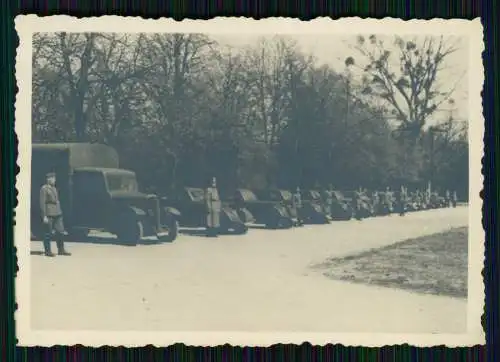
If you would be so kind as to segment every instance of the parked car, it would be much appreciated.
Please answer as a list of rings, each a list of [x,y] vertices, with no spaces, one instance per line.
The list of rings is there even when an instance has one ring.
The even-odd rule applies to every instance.
[[[184,187],[171,196],[163,199],[180,211],[181,215],[179,222],[181,227],[189,227],[194,228],[206,226],[207,208],[205,200],[205,192],[202,188]],[[237,211],[227,204],[223,204],[220,219],[220,230],[223,232],[239,234],[243,234],[247,232],[248,228],[244,221],[240,218]],[[252,216],[247,210],[248,214],[247,219],[251,220]]]
[[[350,200],[345,197],[340,191],[326,191],[330,196],[332,200],[330,207],[330,218],[333,220],[350,220],[353,216],[353,209]]]
[[[285,207],[287,212],[289,216],[293,222],[294,226],[302,226],[303,224],[298,216],[297,210],[293,202],[293,196],[291,192],[287,190],[277,189],[267,189],[265,190],[256,191],[257,196],[264,201],[272,202]]]
[[[228,203],[237,210],[238,214],[241,218],[245,218],[245,209],[248,210],[253,215],[256,224],[264,224],[266,227],[275,229],[278,228],[289,228],[293,226],[293,221],[287,211],[286,207],[271,201],[265,201],[258,198],[254,191],[247,189],[242,189],[240,188],[229,194],[223,192],[223,200]]]
[[[378,192],[378,201],[374,207],[374,214],[380,216],[388,215],[394,212],[394,201],[395,201],[391,192],[389,191],[386,191],[382,192]]]
[[[303,203],[301,211],[302,213],[302,219],[305,223],[320,224],[325,224],[329,223],[328,212],[321,196],[320,192],[315,190],[305,190],[301,192],[302,198],[302,203]]]
[[[362,192],[360,193],[356,191],[348,191],[344,193],[347,194],[348,198],[351,201],[351,205],[354,211],[353,216],[358,220],[366,218],[373,216],[375,212],[372,201],[366,194]]]

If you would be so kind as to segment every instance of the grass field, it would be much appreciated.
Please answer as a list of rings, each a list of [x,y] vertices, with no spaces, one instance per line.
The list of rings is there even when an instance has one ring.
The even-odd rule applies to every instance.
[[[462,227],[440,233],[408,240],[382,248],[343,258],[334,258],[314,267],[323,271],[325,276],[334,279],[409,290],[415,292],[463,298],[467,298],[468,252],[468,228]]]

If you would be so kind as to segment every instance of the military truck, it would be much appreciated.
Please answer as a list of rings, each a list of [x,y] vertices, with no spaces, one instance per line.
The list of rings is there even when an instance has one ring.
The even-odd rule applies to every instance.
[[[131,171],[119,168],[119,159],[116,150],[106,145],[85,143],[60,143],[56,144],[32,144],[31,199],[31,233],[39,239],[44,232],[39,203],[39,190],[45,182],[47,172],[54,172],[57,178],[56,185],[58,190],[66,228],[71,238],[76,240],[86,237],[91,230],[99,230],[114,233],[123,244],[136,245],[143,237],[156,236],[159,241],[172,241],[177,237],[180,212],[172,207],[161,207],[157,195],[140,193],[135,173]]]

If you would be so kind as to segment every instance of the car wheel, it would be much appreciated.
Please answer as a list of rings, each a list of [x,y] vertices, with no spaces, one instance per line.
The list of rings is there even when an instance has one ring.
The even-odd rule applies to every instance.
[[[136,246],[141,239],[143,238],[144,234],[144,227],[142,222],[138,220],[134,221],[136,222],[132,222],[122,225],[121,230],[117,234],[118,239],[123,243],[129,246]]]
[[[242,224],[236,224],[231,228],[234,230],[234,234],[238,235],[242,235],[247,233],[248,229],[248,228],[246,225]]]
[[[172,220],[166,225],[166,229],[162,230],[163,232],[166,231],[168,232],[165,234],[162,233],[162,235],[158,237],[159,241],[164,242],[172,242],[177,238],[179,230],[179,222],[176,220]]]

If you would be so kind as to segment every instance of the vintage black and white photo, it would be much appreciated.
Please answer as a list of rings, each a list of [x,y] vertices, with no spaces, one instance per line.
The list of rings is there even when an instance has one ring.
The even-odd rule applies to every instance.
[[[414,21],[355,19],[318,19],[308,22],[281,18],[261,20],[219,18],[206,21],[145,20],[138,18],[105,17],[88,19],[24,16],[15,19],[20,40],[16,69],[19,90],[16,103],[16,131],[19,141],[18,207],[16,211],[16,242],[18,262],[16,327],[21,344],[164,345],[175,343],[260,345],[307,342],[373,346],[399,343],[460,346],[482,343],[484,232],[481,225],[481,159],[483,152],[482,82],[482,28],[479,21],[453,20]]]

